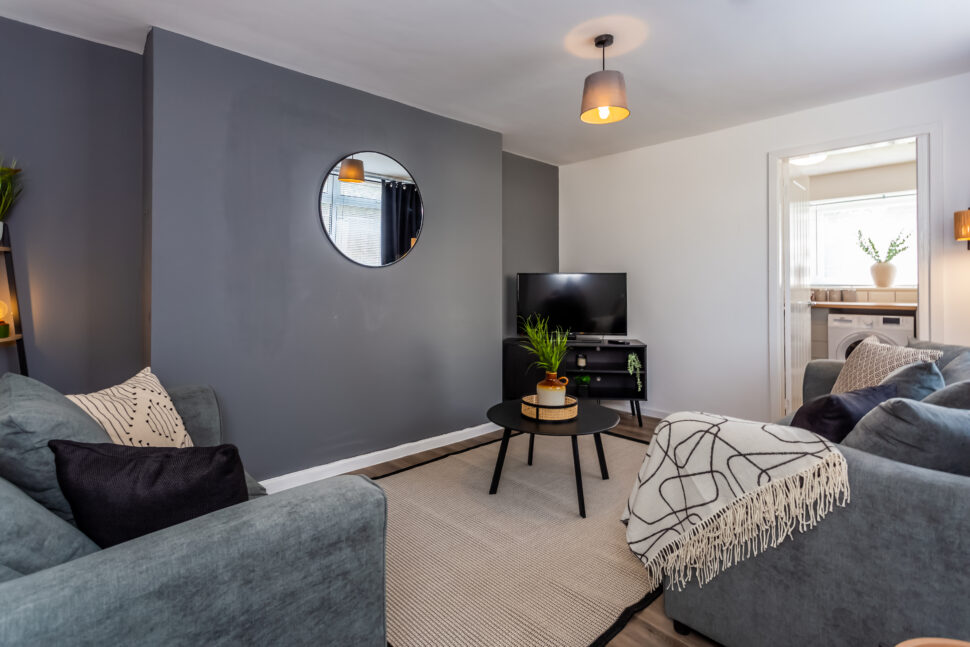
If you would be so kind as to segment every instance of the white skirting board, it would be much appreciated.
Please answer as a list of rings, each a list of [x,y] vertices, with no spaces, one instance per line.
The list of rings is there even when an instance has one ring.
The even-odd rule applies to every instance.
[[[484,424],[370,453],[352,457],[271,478],[260,482],[270,494],[367,467],[483,435],[500,429],[491,423]]]

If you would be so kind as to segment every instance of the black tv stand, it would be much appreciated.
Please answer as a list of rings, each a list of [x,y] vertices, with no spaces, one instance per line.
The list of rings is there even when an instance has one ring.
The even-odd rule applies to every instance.
[[[580,398],[576,377],[589,374],[591,381],[586,398],[593,400],[605,400],[630,401],[631,413],[637,417],[638,423],[642,428],[641,401],[647,401],[647,345],[636,339],[616,340],[609,340],[569,339],[567,353],[559,369],[559,375],[568,377],[567,394]],[[524,337],[510,337],[503,341],[503,400],[517,399],[535,392],[537,383],[545,377],[541,369],[531,366],[534,359],[521,345],[526,342]],[[629,374],[627,367],[628,357],[630,353],[636,354],[642,367],[640,374],[642,388],[638,389],[637,376]],[[586,367],[578,367],[578,358],[582,354],[586,359]]]

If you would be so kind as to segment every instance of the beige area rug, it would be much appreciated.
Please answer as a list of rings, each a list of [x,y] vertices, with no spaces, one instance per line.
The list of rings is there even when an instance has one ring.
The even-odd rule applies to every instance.
[[[570,438],[536,436],[534,464],[527,466],[528,435],[512,436],[498,492],[490,496],[488,491],[500,443],[492,442],[378,479],[388,498],[387,551],[387,610],[388,640],[393,647],[457,646],[466,647],[582,647],[605,643],[634,613],[660,594],[648,592],[646,572],[625,543],[625,527],[619,520],[645,453],[647,444],[602,434],[610,479],[602,481],[592,436],[579,437],[587,518],[579,518]]]

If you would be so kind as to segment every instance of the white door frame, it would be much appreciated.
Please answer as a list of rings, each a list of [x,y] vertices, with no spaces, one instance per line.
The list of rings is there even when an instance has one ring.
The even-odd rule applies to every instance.
[[[943,340],[943,286],[942,255],[947,233],[947,220],[943,211],[942,128],[940,123],[904,128],[768,152],[768,323],[769,403],[772,420],[784,416],[786,395],[785,354],[786,333],[784,312],[787,305],[788,265],[788,219],[784,213],[781,165],[786,158],[883,141],[913,137],[917,138],[918,263],[919,279],[917,335],[922,339]]]

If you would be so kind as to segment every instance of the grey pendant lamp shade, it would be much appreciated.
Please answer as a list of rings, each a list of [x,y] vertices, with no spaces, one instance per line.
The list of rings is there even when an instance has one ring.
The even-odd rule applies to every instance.
[[[350,182],[359,183],[365,181],[363,160],[348,158],[342,161],[339,172],[338,179],[344,182]]]
[[[606,124],[620,121],[628,117],[631,112],[628,108],[625,81],[621,72],[614,70],[605,70],[605,48],[613,44],[613,36],[609,34],[597,36],[594,42],[596,46],[603,50],[603,69],[587,76],[585,80],[581,109],[581,120],[586,123],[599,124]]]

